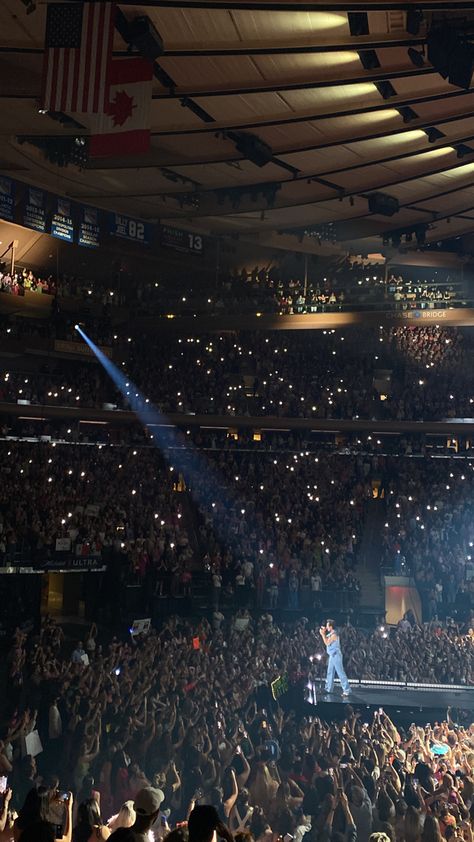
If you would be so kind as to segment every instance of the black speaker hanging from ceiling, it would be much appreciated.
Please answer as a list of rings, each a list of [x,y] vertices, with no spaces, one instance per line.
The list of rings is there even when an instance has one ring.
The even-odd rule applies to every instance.
[[[376,214],[380,214],[386,216],[392,216],[399,211],[399,204],[398,199],[382,192],[376,192],[367,196],[368,200],[369,212]]]
[[[436,27],[429,32],[427,40],[427,53],[428,59],[438,73],[452,84],[456,86],[467,90],[470,86],[474,67],[474,47],[455,32],[453,28],[446,24],[442,27]]]
[[[154,61],[163,54],[164,50],[163,40],[151,21],[147,16],[139,16],[132,20],[128,26],[128,40],[141,54],[145,58],[151,61]]]

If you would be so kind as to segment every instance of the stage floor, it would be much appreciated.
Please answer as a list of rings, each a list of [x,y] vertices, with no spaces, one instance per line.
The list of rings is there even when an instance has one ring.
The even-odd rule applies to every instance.
[[[332,703],[340,703],[381,707],[388,704],[399,707],[434,708],[460,707],[472,710],[474,720],[474,689],[458,690],[436,690],[420,688],[416,689],[405,689],[385,687],[369,687],[359,686],[348,696],[343,699],[340,691],[327,694],[323,691],[317,694],[317,702]]]
[[[452,717],[454,721],[474,722],[474,687],[462,689],[445,687],[437,689],[427,685],[409,688],[385,685],[369,685],[360,684],[352,686],[349,697],[343,697],[339,686],[330,694],[325,693],[324,686],[313,688],[316,692],[316,706],[312,694],[312,702],[308,698],[308,689],[306,689],[306,712],[319,716],[323,719],[345,719],[347,704],[361,712],[366,711],[369,719],[375,709],[382,708],[393,718],[401,722],[411,721],[418,724],[445,719],[448,707],[452,708]]]

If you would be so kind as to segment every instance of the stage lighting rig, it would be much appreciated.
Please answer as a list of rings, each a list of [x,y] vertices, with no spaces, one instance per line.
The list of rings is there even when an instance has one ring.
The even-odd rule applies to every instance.
[[[17,137],[17,141],[20,145],[27,143],[42,151],[46,160],[60,167],[66,167],[70,165],[74,165],[81,169],[87,165],[88,159],[88,141],[86,137],[82,136],[69,136],[65,137],[43,136],[28,136],[22,135]]]
[[[402,239],[403,237],[406,244],[412,244],[414,236],[418,246],[424,246],[426,241],[426,234],[430,227],[428,224],[420,224],[404,229],[397,229],[383,233],[383,244],[387,245],[391,242],[392,247],[399,249],[402,244]]]
[[[268,145],[257,136],[249,132],[237,131],[226,132],[226,137],[230,139],[235,145],[236,149],[247,159],[259,167],[263,167],[271,161],[273,157],[273,151]]]

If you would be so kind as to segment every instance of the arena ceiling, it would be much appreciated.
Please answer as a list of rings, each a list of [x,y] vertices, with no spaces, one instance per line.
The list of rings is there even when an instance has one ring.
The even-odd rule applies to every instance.
[[[154,221],[168,221],[206,232],[271,240],[278,233],[299,230],[323,232],[331,222],[339,240],[382,244],[382,235],[395,230],[424,230],[427,243],[474,232],[474,90],[457,87],[441,77],[425,56],[415,67],[407,51],[422,52],[427,31],[436,23],[455,19],[466,32],[474,21],[469,2],[389,3],[379,0],[360,2],[249,0],[171,0],[138,4],[120,3],[120,10],[128,20],[147,14],[163,39],[164,53],[156,60],[152,110],[152,149],[146,157],[91,161],[85,169],[59,168],[47,162],[34,145],[17,142],[19,136],[78,134],[78,127],[67,127],[39,112],[46,4],[40,1],[26,14],[27,0],[2,0],[0,7],[0,95],[2,102],[0,168],[3,172],[85,202]],[[391,217],[369,211],[368,195],[379,190],[399,200],[400,211]],[[242,132],[253,148],[260,141],[272,150],[269,162],[259,167],[242,153]],[[113,50],[125,54],[127,46],[117,30]]]

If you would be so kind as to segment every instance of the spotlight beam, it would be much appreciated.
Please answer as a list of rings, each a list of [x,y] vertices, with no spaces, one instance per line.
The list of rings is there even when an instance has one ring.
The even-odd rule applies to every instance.
[[[209,465],[199,452],[187,441],[185,437],[143,394],[138,388],[106,355],[88,336],[79,324],[75,324],[75,329],[94,354],[141,422],[150,433],[154,445],[162,454],[172,469],[182,473],[184,477],[189,478],[189,490],[196,502],[208,510],[214,508],[216,499],[228,509],[238,504],[245,514],[245,504],[240,495],[223,488],[223,480]],[[225,533],[222,522],[216,517],[212,523],[221,540],[229,547],[239,542],[239,537]],[[172,461],[169,452],[170,446],[174,447]]]

